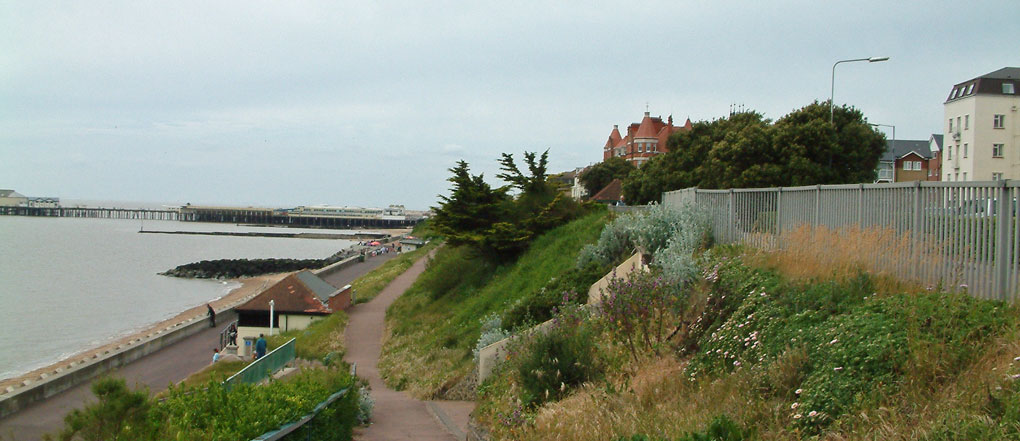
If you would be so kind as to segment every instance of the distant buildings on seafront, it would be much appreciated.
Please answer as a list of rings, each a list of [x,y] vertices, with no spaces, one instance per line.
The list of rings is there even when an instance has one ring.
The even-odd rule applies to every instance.
[[[13,190],[7,189],[0,189],[0,207],[20,207],[43,208],[56,208],[60,206],[60,202],[59,198],[53,197],[33,197],[25,196]]]
[[[945,141],[945,151],[942,157],[941,178],[946,181],[983,181],[1007,179],[1020,179],[1020,126],[1017,121],[1020,104],[1020,67],[1006,67],[957,84],[953,86],[944,104],[946,136]]]
[[[612,130],[603,148],[603,161],[613,157],[621,157],[639,167],[652,157],[656,155],[668,152],[667,141],[671,134],[681,131],[689,131],[692,127],[689,117],[683,126],[674,126],[671,114],[664,123],[661,117],[651,117],[647,110],[640,123],[633,123],[628,126],[626,136],[621,135],[618,125],[614,125]]]

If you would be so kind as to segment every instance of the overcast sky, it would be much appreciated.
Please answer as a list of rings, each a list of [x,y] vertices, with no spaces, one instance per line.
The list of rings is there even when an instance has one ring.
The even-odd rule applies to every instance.
[[[406,2],[52,1],[0,1],[0,186],[29,195],[81,199],[268,206],[319,204],[378,206],[397,204],[424,210],[449,191],[448,170],[460,158],[494,182],[500,152],[549,151],[552,173],[601,161],[602,147],[613,126],[639,122],[647,105],[651,115],[696,121],[725,117],[734,102],[774,119],[815,100],[829,99],[832,63],[841,59],[889,55],[887,63],[841,63],[835,73],[835,101],[859,107],[873,123],[895,125],[898,139],[925,139],[942,129],[943,103],[952,85],[1006,66],[1020,66],[1020,6],[1015,0],[958,2],[938,1],[824,1],[616,2]]]

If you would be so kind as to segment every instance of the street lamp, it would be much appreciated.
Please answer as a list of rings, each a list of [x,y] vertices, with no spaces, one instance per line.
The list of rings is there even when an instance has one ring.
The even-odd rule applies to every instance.
[[[893,152],[892,150],[893,157],[892,178],[892,182],[896,182],[895,177],[896,172],[895,159],[896,161],[895,154],[895,142],[896,138],[895,133],[895,126],[891,125],[874,123],[869,123],[870,126],[877,127],[881,126],[884,127],[888,127],[892,128],[892,142]]]
[[[870,57],[868,58],[862,58],[854,59],[840,60],[835,63],[832,68],[832,74],[830,98],[830,124],[833,123],[833,116],[834,112],[833,108],[834,104],[834,75],[836,66],[841,63],[850,62],[868,61],[870,63],[885,61],[889,60],[890,57]]]

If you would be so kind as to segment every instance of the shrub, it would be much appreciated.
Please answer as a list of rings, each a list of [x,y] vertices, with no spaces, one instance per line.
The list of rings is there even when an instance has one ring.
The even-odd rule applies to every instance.
[[[521,392],[520,400],[525,407],[538,406],[545,402],[558,400],[567,395],[569,389],[585,382],[596,380],[602,375],[601,365],[594,342],[595,336],[592,329],[583,318],[582,312],[577,307],[567,307],[557,315],[552,326],[545,332],[536,332],[524,340],[523,349],[511,348],[513,368],[518,379]]]
[[[356,417],[357,422],[362,425],[367,424],[371,419],[374,408],[375,400],[371,397],[370,392],[366,387],[362,386],[358,392],[358,407]]]
[[[480,352],[483,348],[506,338],[510,336],[510,332],[502,328],[502,320],[499,314],[493,313],[481,320],[482,325],[480,336],[473,351],[475,364],[479,361],[479,356]]]
[[[600,315],[599,321],[608,334],[627,348],[636,363],[640,353],[651,352],[659,355],[661,346],[684,325],[677,320],[687,299],[676,287],[666,285],[660,275],[643,272],[638,272],[630,275],[628,279],[613,278],[610,282],[604,299],[598,310]]]

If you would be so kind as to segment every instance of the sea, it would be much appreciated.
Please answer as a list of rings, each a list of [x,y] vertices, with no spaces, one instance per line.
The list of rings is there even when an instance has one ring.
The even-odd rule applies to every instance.
[[[179,265],[203,260],[245,258],[324,258],[353,245],[349,240],[167,234],[142,234],[138,231],[248,232],[297,232],[318,230],[169,221],[0,216],[0,379],[12,378],[140,330],[194,307],[222,297],[240,284],[225,281],[181,279],[156,274]]]

